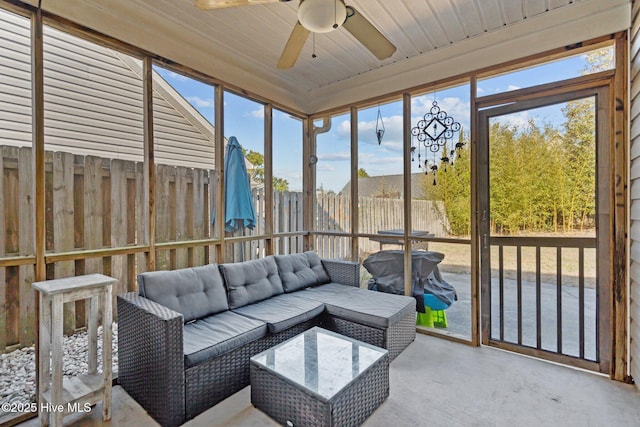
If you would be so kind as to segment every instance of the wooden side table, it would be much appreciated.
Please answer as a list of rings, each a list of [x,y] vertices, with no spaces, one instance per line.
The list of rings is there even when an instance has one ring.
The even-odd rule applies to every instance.
[[[69,413],[85,411],[102,399],[103,405],[103,420],[108,421],[111,417],[112,355],[112,285],[118,280],[101,274],[86,275],[32,283],[32,287],[39,291],[40,311],[39,354],[39,398],[40,422],[42,426],[48,426],[50,421],[53,426],[62,426],[62,418]],[[90,298],[90,305],[88,321],[88,373],[63,380],[63,303]],[[103,331],[102,338],[102,373],[97,373],[97,333],[100,299],[103,307],[102,316]]]

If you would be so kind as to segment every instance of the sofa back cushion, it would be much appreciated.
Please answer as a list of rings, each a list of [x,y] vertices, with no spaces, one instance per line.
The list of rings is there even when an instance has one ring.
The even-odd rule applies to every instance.
[[[261,259],[235,263],[221,264],[220,267],[226,286],[230,310],[266,299],[272,296],[282,294],[283,290],[282,283],[278,274],[278,269],[273,256],[268,256]]]
[[[168,271],[145,272],[138,275],[138,283],[140,295],[156,302],[182,314],[185,322],[197,319],[228,310],[228,305],[226,293],[221,275],[216,264],[205,265],[205,266]]]
[[[281,255],[275,256],[283,286],[285,292],[291,292],[311,286],[324,284],[330,282],[330,278],[325,270],[319,257],[315,251],[308,251],[307,252],[288,255]]]

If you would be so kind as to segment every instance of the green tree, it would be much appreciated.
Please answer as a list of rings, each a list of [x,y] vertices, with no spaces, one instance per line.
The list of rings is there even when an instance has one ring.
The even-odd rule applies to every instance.
[[[568,231],[591,226],[596,211],[595,200],[596,179],[595,102],[594,97],[567,102],[562,109],[564,123],[557,127],[547,124],[539,124],[532,120],[519,126],[493,121],[490,126],[490,205],[493,230],[498,233],[509,234],[525,231]],[[441,203],[437,209],[453,235],[468,235],[470,228],[470,178],[471,174],[468,151],[464,148],[454,165],[445,172],[446,164],[441,161],[435,176],[430,172],[422,180],[423,191],[427,198]],[[607,48],[592,52],[587,55],[584,73],[591,73],[613,68],[613,49]]]
[[[550,125],[539,126],[531,119],[526,125],[512,126],[495,122],[490,126],[490,139],[491,143],[489,164],[490,172],[490,208],[493,228],[498,233],[510,234],[525,230],[549,230],[553,226],[554,205],[558,184],[555,180],[555,169],[559,163],[558,152],[555,148],[559,143],[559,133]]]
[[[562,151],[563,160],[559,176],[563,186],[559,201],[561,216],[558,221],[566,232],[578,225],[582,228],[590,225],[590,220],[595,214],[596,158],[595,135],[595,98],[586,98],[568,102],[562,111],[565,118]],[[610,69],[614,67],[614,50],[611,46],[588,53],[586,57],[586,64],[582,74],[593,73]]]
[[[287,180],[283,178],[281,178],[273,177],[273,190],[277,192],[284,192],[289,191],[289,184]]]
[[[248,171],[250,173],[252,180],[260,183],[264,183],[264,155],[258,152],[252,150],[246,151],[243,147],[243,153],[246,159],[253,165],[252,169]]]
[[[264,183],[264,155],[258,152],[251,150],[247,151],[243,148],[242,150],[245,157],[254,167],[248,171],[253,182]],[[283,178],[274,177],[272,177],[273,186],[273,190],[280,192],[289,191],[289,184],[287,180]]]
[[[358,178],[364,178],[369,177],[369,175],[364,168],[359,168],[358,171]]]
[[[430,172],[423,176],[420,184],[427,199],[442,203],[436,204],[435,208],[445,225],[449,228],[448,232],[454,235],[463,236],[470,236],[470,191],[471,173],[470,154],[468,148],[468,141],[461,131],[459,142],[464,143],[463,147],[459,150],[453,163],[448,165],[441,161],[438,170],[435,175]],[[435,179],[436,185],[433,185]]]
[[[596,159],[595,140],[595,105],[593,97],[569,102],[562,110],[565,117],[563,153],[565,157],[563,164],[563,178],[565,185],[565,190],[562,194],[563,212],[562,224],[565,230],[571,229],[578,223],[582,229],[586,226],[587,220],[595,214],[595,187],[596,183],[595,176]]]
[[[569,231],[577,227],[589,227],[595,213],[596,160],[595,139],[595,107],[594,98],[587,98],[568,102],[562,109],[564,123],[557,129],[547,124],[539,126],[531,120],[526,126],[517,127],[493,124],[490,130],[491,134],[490,174],[491,184],[491,215],[494,227],[498,232],[511,233],[523,230],[532,231]],[[586,58],[585,74],[611,69],[614,62],[612,47],[590,52]]]

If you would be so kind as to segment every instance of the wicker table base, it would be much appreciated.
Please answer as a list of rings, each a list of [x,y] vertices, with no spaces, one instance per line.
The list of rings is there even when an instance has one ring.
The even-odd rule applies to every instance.
[[[362,424],[389,395],[389,356],[386,350],[316,327],[251,358],[251,400],[253,405],[267,414],[282,425],[295,426],[356,426]]]

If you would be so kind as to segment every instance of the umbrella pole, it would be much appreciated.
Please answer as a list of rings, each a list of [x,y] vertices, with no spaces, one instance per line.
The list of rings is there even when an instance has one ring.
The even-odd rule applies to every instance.
[[[245,261],[244,252],[244,242],[240,242],[233,245],[235,246],[234,251],[234,256],[236,257],[236,261],[240,262]],[[243,235],[242,231],[244,229],[240,229],[233,233],[237,236],[241,236]]]
[[[227,259],[226,262],[241,262],[245,260],[244,253],[244,242],[228,242],[226,248]],[[243,237],[243,230],[239,229],[232,232],[225,232],[225,237],[229,238],[234,237]],[[232,259],[228,259],[231,255]]]

